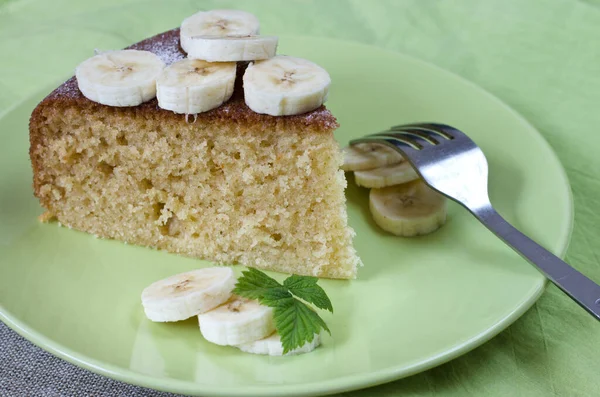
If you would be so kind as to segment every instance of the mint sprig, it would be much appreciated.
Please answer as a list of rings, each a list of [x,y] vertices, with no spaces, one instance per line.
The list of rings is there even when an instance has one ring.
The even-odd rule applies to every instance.
[[[317,284],[319,278],[304,276],[293,275],[284,280],[283,286],[296,296],[312,304],[321,309],[327,310],[333,313],[333,308],[330,300],[323,289]]]
[[[277,288],[282,287],[281,284],[261,271],[251,268],[246,271],[242,272],[242,276],[238,279],[233,292],[238,295],[251,299],[259,299],[267,292]]]
[[[234,294],[250,299],[256,299],[262,304],[274,308],[274,321],[276,329],[281,338],[284,354],[314,340],[314,335],[324,330],[332,334],[324,321],[306,302],[310,303],[319,308],[333,312],[333,308],[330,300],[323,289],[317,283],[318,279],[313,277],[293,275],[289,277],[281,284],[261,271],[254,268],[250,268],[242,273],[233,291]]]

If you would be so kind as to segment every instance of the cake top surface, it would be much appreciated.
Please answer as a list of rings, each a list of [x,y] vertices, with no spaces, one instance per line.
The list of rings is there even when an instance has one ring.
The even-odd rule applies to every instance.
[[[312,111],[302,114],[290,116],[273,116],[256,113],[245,104],[241,79],[246,65],[241,62],[238,66],[236,86],[232,98],[219,107],[204,113],[198,114],[198,118],[206,120],[228,119],[232,121],[260,123],[271,122],[275,119],[284,119],[288,122],[295,124],[309,126],[314,129],[319,129],[329,131],[338,127],[336,119],[326,107],[322,106]],[[179,27],[154,36],[132,45],[126,49],[142,50],[152,52],[159,56],[167,65],[185,58],[186,54],[181,48],[179,42]],[[83,107],[105,107],[86,98],[79,89],[75,77],[72,77],[47,96],[41,103],[74,102]],[[132,109],[143,112],[158,112],[180,117],[184,120],[185,115],[177,115],[167,110],[159,108],[156,98],[137,106],[128,108],[116,108],[120,109]]]

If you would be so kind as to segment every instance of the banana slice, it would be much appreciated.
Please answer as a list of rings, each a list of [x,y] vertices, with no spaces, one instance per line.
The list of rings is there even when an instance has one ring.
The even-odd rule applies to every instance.
[[[374,221],[383,229],[398,236],[413,236],[431,233],[445,223],[446,217],[446,198],[433,190],[420,180],[416,180],[405,184],[370,190],[370,208]]]
[[[358,171],[354,171],[355,181],[357,185],[369,188],[379,188],[401,184],[415,180],[420,178],[409,162],[404,161],[398,164],[390,165],[370,170]]]
[[[331,79],[327,71],[312,62],[304,59],[280,55],[267,60],[254,62],[248,66],[243,78],[245,101],[249,108],[256,112],[275,116],[301,114],[315,109],[322,105],[327,99]]]
[[[236,63],[212,63],[202,60],[185,59],[174,63],[164,69],[156,81],[158,105],[164,109],[183,114],[196,114],[210,110],[219,106],[228,100],[233,93],[236,74]]]
[[[146,315],[150,320],[158,322],[180,321],[213,309],[228,300],[236,282],[236,278],[232,269],[227,267],[213,267],[200,269],[175,275],[156,282],[143,290],[141,298]]]
[[[76,69],[75,73],[79,89],[86,98],[105,105],[119,107],[136,106],[151,99],[156,96],[156,79],[165,66],[164,62],[152,52],[135,50],[122,50],[101,53],[82,62]]]
[[[182,22],[180,30],[180,45],[185,52],[189,53],[193,45],[191,44],[196,36],[249,36],[258,34],[260,25],[258,19],[253,14],[239,10],[225,10],[221,10],[201,11],[187,18]]]
[[[187,45],[188,51],[188,58],[195,59],[203,59],[212,62],[247,61],[268,59],[275,56],[278,43],[278,38],[274,36],[229,36],[225,37],[215,36],[194,36],[189,40]]]
[[[241,350],[249,353],[274,356],[283,356],[283,348],[279,334],[275,332],[271,335],[269,337],[237,346]],[[320,345],[321,339],[319,334],[315,334],[312,342],[308,342],[300,347],[290,351],[284,355],[292,355],[296,355],[311,352]]]
[[[220,345],[239,345],[265,338],[275,331],[273,316],[273,309],[269,307],[261,305],[256,301],[234,296],[231,299],[215,309],[207,312],[198,316],[200,330],[205,339],[213,343]]]
[[[389,165],[393,165],[398,164],[404,161],[403,156],[391,148],[380,144],[372,143],[362,143],[343,148],[344,162],[341,168],[345,171],[355,171],[368,170]]]

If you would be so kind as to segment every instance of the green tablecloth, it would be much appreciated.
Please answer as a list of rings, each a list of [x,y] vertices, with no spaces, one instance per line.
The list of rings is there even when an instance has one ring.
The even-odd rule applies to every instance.
[[[516,109],[538,128],[554,148],[568,173],[575,199],[575,227],[567,261],[600,282],[600,198],[600,133],[596,130],[600,123],[600,0],[391,0],[203,1],[199,0],[166,1],[106,0],[89,2],[73,0],[0,0],[0,114],[41,89],[68,77],[79,62],[90,56],[91,49],[117,49],[178,25],[183,18],[203,8],[243,8],[259,15],[263,33],[326,36],[358,41],[406,53],[446,68],[484,87]],[[600,325],[551,285],[534,308],[507,330],[478,349],[445,365],[410,378],[367,390],[347,393],[353,396],[520,396],[600,396]]]

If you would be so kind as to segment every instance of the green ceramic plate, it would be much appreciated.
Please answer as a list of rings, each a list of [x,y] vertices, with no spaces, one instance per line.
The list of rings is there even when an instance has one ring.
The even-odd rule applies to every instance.
[[[356,281],[321,281],[334,303],[335,315],[325,315],[332,332],[315,352],[303,356],[278,358],[249,355],[232,348],[214,346],[202,339],[194,320],[173,324],[155,324],[145,319],[139,299],[141,290],[156,279],[211,264],[102,239],[51,224],[40,224],[35,219],[42,211],[32,194],[28,149],[28,117],[42,94],[14,108],[0,119],[0,316],[13,329],[43,348],[75,364],[113,378],[161,390],[202,395],[312,395],[360,388],[404,377],[438,365],[480,345],[508,326],[532,305],[544,290],[545,278],[505,246],[458,205],[450,204],[447,226],[431,236],[406,240],[385,234],[375,226],[368,212],[368,190],[357,188],[350,177],[347,193],[350,222],[357,232],[356,247],[365,264]],[[507,106],[474,85],[440,69],[402,55],[354,43],[313,38],[287,37],[281,39],[281,52],[315,60],[331,73],[333,84],[328,105],[341,123],[337,137],[343,145],[351,138],[396,124],[417,121],[441,121],[461,128],[481,146],[490,163],[492,201],[511,222],[559,256],[565,253],[572,224],[572,203],[567,178],[553,151],[534,128]]]

